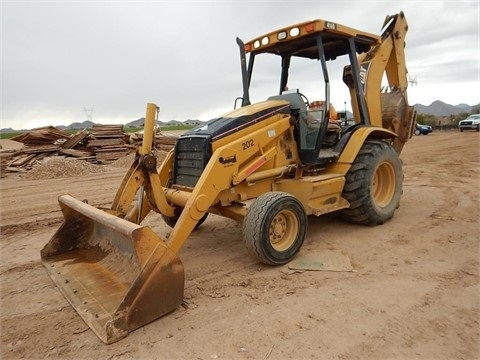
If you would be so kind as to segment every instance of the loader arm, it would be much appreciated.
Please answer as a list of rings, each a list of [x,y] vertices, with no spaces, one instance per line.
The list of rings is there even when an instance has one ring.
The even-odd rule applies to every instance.
[[[169,204],[166,198],[164,189],[157,171],[157,162],[155,157],[152,152],[152,146],[156,116],[158,108],[155,104],[149,103],[147,105],[143,138],[141,146],[137,149],[135,159],[133,163],[125,175],[113,201],[109,212],[115,215],[139,224],[146,216],[153,209],[168,216],[174,215],[174,207]],[[149,190],[148,194],[143,193],[146,187]],[[137,197],[137,201],[135,203],[135,197]]]
[[[108,212],[116,216],[126,219],[130,221],[137,222],[137,207],[131,205],[135,203],[135,198],[140,188],[147,184],[148,175],[146,175],[141,161],[141,157],[137,154],[133,164],[132,164],[122,180],[121,184],[118,188],[110,209]],[[146,209],[149,202],[145,202],[144,205]]]
[[[197,183],[190,195],[178,220],[171,233],[167,243],[170,249],[177,254],[193,230],[196,224],[209,209],[219,202],[219,194],[226,191],[236,192],[235,185],[240,183],[255,172],[262,170],[262,167],[268,164],[273,164],[277,152],[276,145],[278,136],[290,130],[291,125],[289,116],[275,115],[278,119],[268,127],[260,129],[242,137],[238,138],[234,141],[220,147],[215,150]],[[246,149],[245,146],[247,142],[254,145]]]

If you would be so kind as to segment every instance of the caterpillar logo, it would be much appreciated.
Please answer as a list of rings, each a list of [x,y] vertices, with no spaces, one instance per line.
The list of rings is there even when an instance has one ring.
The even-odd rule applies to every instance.
[[[367,77],[369,69],[371,63],[369,62],[365,62],[360,65],[360,81],[364,89],[365,89],[366,84],[367,80]]]

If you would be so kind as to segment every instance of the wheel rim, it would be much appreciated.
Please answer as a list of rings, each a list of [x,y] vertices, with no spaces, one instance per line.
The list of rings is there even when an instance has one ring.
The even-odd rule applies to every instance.
[[[375,172],[373,179],[372,186],[372,193],[374,201],[378,206],[383,207],[388,206],[392,199],[394,195],[396,186],[395,177],[395,171],[392,165],[387,162],[383,162],[385,163],[380,164]]]
[[[271,222],[269,229],[269,240],[272,247],[277,251],[284,251],[290,248],[294,244],[299,230],[299,226],[298,219],[292,211],[287,210],[283,210],[275,215]]]

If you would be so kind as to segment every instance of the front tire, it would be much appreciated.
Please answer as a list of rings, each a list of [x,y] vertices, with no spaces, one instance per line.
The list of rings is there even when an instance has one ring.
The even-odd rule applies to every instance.
[[[342,216],[350,222],[367,225],[377,225],[382,224],[392,218],[396,209],[398,208],[402,192],[403,180],[402,164],[398,154],[395,150],[389,143],[382,141],[366,141],[351,167],[346,176],[346,181],[342,196],[350,202],[350,208],[341,211]]]
[[[243,223],[243,236],[247,249],[252,256],[258,259],[262,263],[270,265],[281,265],[289,262],[298,252],[303,244],[306,233],[307,223],[307,217],[302,205],[296,198],[286,193],[280,192],[269,192],[263,194],[254,200],[248,211]]]

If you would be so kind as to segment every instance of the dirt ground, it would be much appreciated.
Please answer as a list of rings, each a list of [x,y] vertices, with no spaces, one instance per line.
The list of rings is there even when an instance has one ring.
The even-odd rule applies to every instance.
[[[479,359],[479,242],[480,138],[477,132],[435,132],[426,136],[415,137],[405,146],[402,156],[405,174],[404,192],[400,207],[392,220],[382,226],[368,227],[349,224],[333,215],[309,218],[307,237],[300,254],[313,254],[333,250],[348,256],[355,271],[291,271],[288,266],[272,267],[259,264],[248,255],[241,237],[241,226],[231,220],[211,215],[200,229],[195,231],[180,253],[186,272],[185,303],[170,314],[133,332],[126,338],[111,345],[103,345],[52,283],[40,261],[39,252],[60,225],[62,218],[56,199],[58,195],[68,193],[95,206],[109,206],[126,169],[109,167],[107,172],[76,178],[33,180],[10,174],[1,180],[1,254],[0,273],[1,295],[1,358],[110,359],[154,358],[159,359],[471,359]],[[146,223],[164,238],[170,230],[156,214],[146,218]]]

